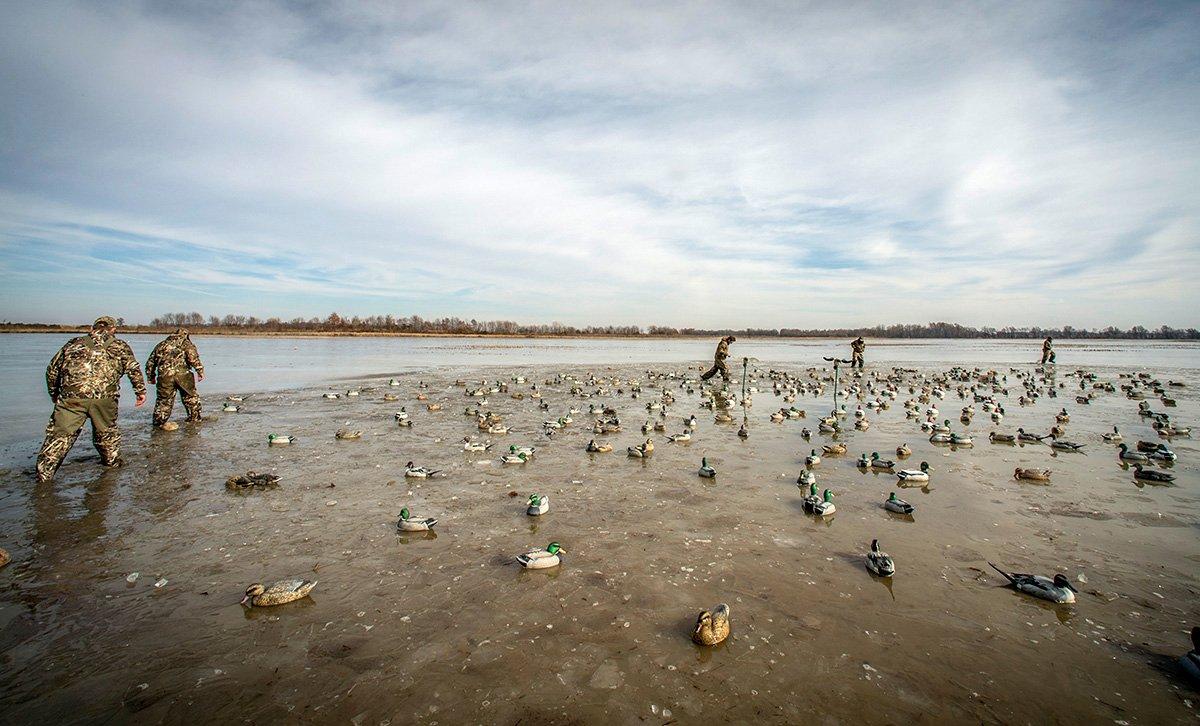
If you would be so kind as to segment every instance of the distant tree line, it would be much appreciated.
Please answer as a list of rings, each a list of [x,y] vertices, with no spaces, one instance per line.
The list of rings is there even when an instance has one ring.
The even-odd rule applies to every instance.
[[[1102,329],[1023,327],[979,328],[952,323],[902,324],[857,328],[812,329],[782,328],[708,329],[651,325],[644,330],[638,326],[594,326],[578,327],[555,322],[547,324],[522,324],[506,320],[490,321],[466,320],[456,317],[445,317],[428,320],[416,315],[405,317],[385,315],[343,317],[335,312],[325,318],[261,319],[253,316],[233,315],[205,317],[196,312],[167,314],[151,320],[151,326],[157,328],[177,327],[246,329],[265,332],[358,332],[484,335],[492,334],[509,335],[713,336],[730,335],[750,337],[850,337],[897,338],[979,338],[1014,339],[1047,337],[1069,339],[1200,339],[1200,331],[1194,328],[1179,329],[1164,325],[1154,329],[1138,326],[1125,330],[1111,326]]]
[[[866,327],[813,329],[783,328],[708,329],[651,325],[644,329],[636,325],[579,327],[555,322],[544,324],[523,324],[505,320],[483,321],[453,317],[426,319],[416,315],[408,316],[381,315],[344,317],[335,312],[324,318],[261,318],[243,315],[207,316],[194,312],[165,314],[155,318],[147,326],[119,324],[128,332],[161,332],[178,327],[185,327],[200,332],[250,334],[257,333],[398,334],[557,336],[719,336],[801,338],[886,338],[909,339],[935,338],[1040,339],[1048,336],[1057,339],[1107,339],[1200,340],[1200,332],[1195,328],[1179,329],[1164,325],[1152,329],[1137,325],[1125,330],[1111,326],[1099,329],[1026,327],[980,328],[944,322]],[[44,325],[2,322],[0,332],[38,329],[55,330],[73,330],[80,326]]]

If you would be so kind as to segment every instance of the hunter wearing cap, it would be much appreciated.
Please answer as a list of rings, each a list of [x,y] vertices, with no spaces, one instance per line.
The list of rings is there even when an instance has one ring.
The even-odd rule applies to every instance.
[[[729,344],[735,342],[736,338],[732,335],[721,338],[717,346],[714,356],[714,363],[712,367],[700,377],[706,381],[719,372],[727,383],[730,379],[730,375],[726,362],[728,355]]]
[[[188,330],[180,328],[156,345],[146,361],[145,367],[148,383],[156,385],[156,401],[153,414],[153,426],[170,430],[178,425],[169,423],[177,392],[187,412],[187,422],[199,422],[201,418],[201,399],[197,391],[196,382],[204,380],[204,370],[197,348],[190,339]]]
[[[37,460],[37,480],[44,483],[51,480],[87,421],[91,421],[93,443],[104,465],[109,467],[120,466],[120,432],[117,426],[119,383],[122,376],[128,376],[136,396],[136,406],[142,406],[147,396],[141,370],[129,345],[115,337],[117,324],[113,317],[103,316],[96,320],[88,334],[69,340],[51,360],[46,370],[47,390],[55,406]]]

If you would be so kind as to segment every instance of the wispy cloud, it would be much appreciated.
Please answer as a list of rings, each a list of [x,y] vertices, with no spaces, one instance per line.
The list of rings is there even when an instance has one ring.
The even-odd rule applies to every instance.
[[[310,7],[266,1],[235,4],[79,3],[51,1],[10,6],[0,33],[0,268],[9,283],[0,294],[0,317],[81,321],[102,308],[135,320],[173,309],[282,315],[391,312],[591,323],[800,326],[951,319],[974,324],[1196,324],[1200,262],[1200,120],[1192,108],[1200,90],[1200,7],[1191,4],[1011,3],[798,6],[736,3],[360,3]]]

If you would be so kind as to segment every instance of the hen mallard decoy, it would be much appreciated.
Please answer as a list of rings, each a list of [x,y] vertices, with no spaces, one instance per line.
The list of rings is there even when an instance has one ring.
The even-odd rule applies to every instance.
[[[1051,476],[1051,471],[1047,469],[1019,468],[1014,469],[1014,479],[1020,479],[1038,481],[1049,481]]]
[[[549,501],[548,496],[535,494],[531,494],[528,501],[527,508],[527,515],[532,516],[539,516],[548,512],[549,506]]]
[[[1056,574],[1052,579],[1043,576],[1017,573],[1007,573],[995,565],[989,562],[990,566],[1005,577],[1014,589],[1041,599],[1056,603],[1065,604],[1074,603],[1076,591],[1064,574]]]
[[[993,443],[1014,443],[1017,439],[1016,435],[1012,434],[993,431],[989,435],[989,440]]]
[[[632,446],[627,448],[627,452],[628,456],[638,458],[645,458],[651,455],[654,449],[652,441],[648,439],[642,444]]]
[[[903,482],[911,481],[916,482],[925,482],[929,481],[929,473],[930,469],[928,463],[923,461],[918,470],[901,470],[896,472],[897,477]]]
[[[884,504],[886,510],[902,514],[910,515],[915,511],[915,507],[909,503],[897,497],[895,492],[891,492]]]
[[[707,463],[706,457],[702,457],[702,464],[698,471],[698,475],[705,478],[716,478],[716,470]]]
[[[442,470],[432,470],[422,466],[415,466],[414,462],[408,461],[406,465],[404,476],[410,478],[416,478],[425,479],[438,473]]]
[[[1165,483],[1169,483],[1175,481],[1175,476],[1169,473],[1152,469],[1144,469],[1141,464],[1134,464],[1134,478],[1138,480],[1145,481]]]
[[[912,451],[908,444],[905,443],[897,447],[896,452],[897,456],[903,458],[910,456],[912,453]]]
[[[302,579],[278,581],[267,587],[257,582],[248,587],[241,602],[242,605],[249,605],[253,607],[263,607],[281,605],[307,597],[318,582]]]
[[[428,531],[439,522],[436,518],[412,518],[407,507],[406,507],[401,510],[399,519],[397,523],[398,529],[402,531]]]
[[[358,439],[363,435],[363,431],[359,430],[354,430],[346,428],[340,428],[335,433],[335,439],[342,440]]]
[[[825,445],[823,447],[823,452],[825,455],[834,456],[847,454],[848,449],[845,443],[836,443],[835,444]]]
[[[558,566],[562,560],[562,555],[567,553],[558,542],[552,542],[544,549],[534,549],[517,556],[516,561],[526,569],[544,569]]]
[[[700,645],[711,646],[718,644],[726,639],[730,632],[730,607],[726,604],[722,603],[714,607],[712,611],[702,610],[698,615],[692,638],[694,642]]]
[[[877,539],[872,541],[870,550],[866,556],[866,566],[869,571],[878,576],[883,577],[890,577],[894,575],[895,571],[895,565],[893,559],[887,554],[880,550]]]

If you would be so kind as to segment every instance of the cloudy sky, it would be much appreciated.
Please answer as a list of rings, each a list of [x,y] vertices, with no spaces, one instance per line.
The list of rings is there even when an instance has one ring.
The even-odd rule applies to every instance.
[[[106,312],[139,321],[174,310],[278,316],[394,313],[542,322],[814,327],[941,320],[980,325],[1197,325],[1200,298],[1200,4],[1108,3],[492,2],[79,2],[0,0],[0,319],[75,322]]]

